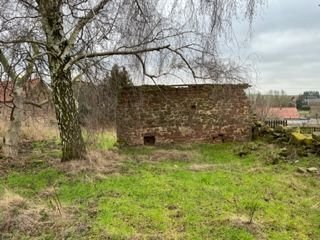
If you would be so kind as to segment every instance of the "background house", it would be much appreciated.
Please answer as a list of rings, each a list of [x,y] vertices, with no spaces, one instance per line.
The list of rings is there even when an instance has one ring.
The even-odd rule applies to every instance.
[[[267,122],[272,123],[272,121],[284,121],[283,123],[279,122],[281,124],[283,124],[291,126],[302,126],[308,124],[309,120],[309,119],[300,116],[300,115],[297,109],[298,108],[292,107],[283,108],[281,107],[272,107],[274,108],[270,108],[268,112]]]
[[[27,81],[23,88],[23,93],[26,99],[30,103],[34,103],[38,104],[48,100],[46,103],[41,106],[41,109],[35,105],[29,104],[25,105],[24,113],[25,117],[34,116],[48,116],[48,114],[54,114],[53,106],[50,100],[51,98],[51,94],[50,90],[46,84],[42,81],[37,78],[35,79],[31,79]],[[3,120],[8,120],[10,116],[13,105],[13,82],[9,81],[0,81],[0,118]]]
[[[295,119],[299,119],[300,117],[300,115],[296,107],[271,107],[268,112],[268,116],[267,117],[268,119],[277,120],[284,120]]]

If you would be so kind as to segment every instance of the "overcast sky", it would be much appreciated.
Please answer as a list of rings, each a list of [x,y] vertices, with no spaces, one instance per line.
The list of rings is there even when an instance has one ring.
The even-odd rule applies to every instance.
[[[239,39],[245,48],[242,50],[241,55],[249,58],[258,74],[253,84],[258,91],[266,92],[271,89],[276,90],[284,90],[289,94],[297,94],[307,90],[320,90],[320,13],[319,0],[269,0],[267,5],[260,11],[253,24],[253,35],[249,41],[243,43],[243,36]],[[241,36],[247,30],[242,24],[237,31]]]

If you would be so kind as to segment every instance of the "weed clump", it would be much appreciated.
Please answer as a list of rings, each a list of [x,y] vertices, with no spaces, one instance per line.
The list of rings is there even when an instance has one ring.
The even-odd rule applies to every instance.
[[[240,157],[244,157],[248,155],[254,153],[252,152],[256,152],[261,149],[261,144],[257,142],[248,142],[250,143],[243,144],[239,146],[238,146],[233,149],[234,153]]]

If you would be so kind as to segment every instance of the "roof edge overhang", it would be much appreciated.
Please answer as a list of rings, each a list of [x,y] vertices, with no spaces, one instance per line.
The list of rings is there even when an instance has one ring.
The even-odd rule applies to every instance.
[[[127,86],[123,88],[128,89],[162,89],[166,88],[166,89],[185,88],[193,88],[210,87],[214,88],[215,87],[237,88],[239,88],[246,89],[251,87],[252,86],[246,83],[236,84],[229,83],[231,84],[221,84],[215,83],[213,84],[187,84],[169,85],[143,85]]]

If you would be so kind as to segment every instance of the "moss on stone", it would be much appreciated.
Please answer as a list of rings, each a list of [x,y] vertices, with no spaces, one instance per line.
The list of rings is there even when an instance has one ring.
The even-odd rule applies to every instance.
[[[292,138],[295,143],[298,144],[302,144],[311,145],[313,143],[313,139],[311,135],[307,134],[303,134],[298,132],[294,132],[292,133],[291,134]]]

